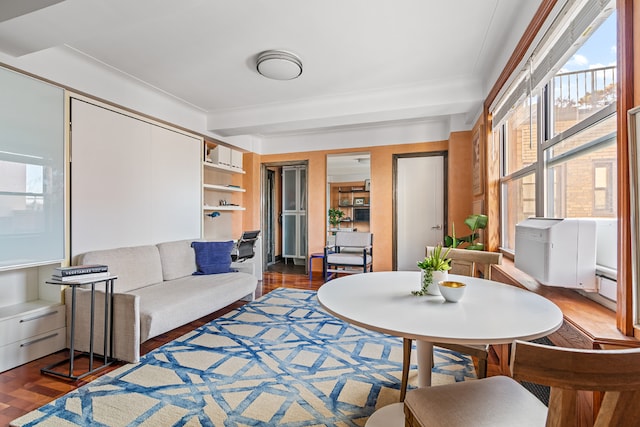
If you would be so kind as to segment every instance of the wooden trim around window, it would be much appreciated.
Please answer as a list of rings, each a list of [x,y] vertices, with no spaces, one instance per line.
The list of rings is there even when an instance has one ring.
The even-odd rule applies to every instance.
[[[624,335],[634,336],[633,319],[633,305],[631,239],[631,214],[629,168],[628,133],[627,111],[634,107],[634,80],[633,1],[617,0],[617,77],[618,81],[617,94],[617,133],[618,197],[618,268],[617,307],[617,326]]]

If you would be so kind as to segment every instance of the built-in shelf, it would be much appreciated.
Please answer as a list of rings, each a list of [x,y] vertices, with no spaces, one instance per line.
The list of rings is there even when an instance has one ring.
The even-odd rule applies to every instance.
[[[214,206],[206,205],[202,207],[204,211],[244,211],[245,209],[244,207],[238,206]]]
[[[203,184],[203,188],[206,190],[211,190],[229,192],[245,192],[247,191],[243,188],[238,187],[221,185],[213,184]]]
[[[205,167],[206,167],[223,171],[228,172],[243,174],[247,173],[244,170],[225,165],[221,164],[215,164],[211,162],[204,161],[203,163]]]

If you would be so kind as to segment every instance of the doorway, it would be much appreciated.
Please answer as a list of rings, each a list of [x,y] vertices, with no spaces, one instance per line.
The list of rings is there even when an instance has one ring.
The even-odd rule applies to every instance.
[[[393,155],[393,188],[394,192],[393,223],[394,236],[393,247],[393,270],[418,270],[417,262],[425,258],[425,247],[435,245],[443,242],[447,216],[447,190],[446,175],[447,169],[446,152],[436,152],[405,155]]]
[[[262,182],[261,195],[262,199],[261,226],[264,235],[262,252],[266,254],[263,261],[263,270],[273,272],[306,275],[307,229],[306,215],[307,205],[308,184],[306,178],[307,162],[280,162],[274,163],[262,164],[261,170]]]
[[[266,267],[273,265],[276,261],[276,233],[274,225],[276,217],[275,215],[276,211],[275,207],[276,199],[276,171],[272,168],[267,168],[266,173],[264,201],[264,207],[266,219],[265,223],[271,225],[263,228],[265,230],[264,235],[265,257]]]

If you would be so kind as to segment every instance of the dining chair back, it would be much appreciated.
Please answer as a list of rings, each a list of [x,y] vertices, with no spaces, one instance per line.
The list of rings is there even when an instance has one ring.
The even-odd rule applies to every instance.
[[[487,279],[491,279],[491,266],[495,264],[502,264],[502,253],[451,248],[447,254],[447,258],[451,259],[451,267],[450,273],[455,274],[476,277],[480,276],[480,272]],[[489,351],[489,344],[475,345],[470,345],[443,343],[434,343],[434,346],[444,348],[464,354],[467,354],[477,359],[477,378],[485,378],[487,374]],[[401,390],[401,401],[405,396],[408,383],[408,377],[410,364],[411,348],[413,343],[411,339],[403,338],[403,366]],[[433,247],[427,246],[425,253],[427,257],[433,252]]]
[[[520,341],[515,341],[513,345],[511,370],[513,378],[500,376],[433,387],[427,387],[413,390],[408,393],[404,402],[405,426],[489,425],[494,426],[555,426],[560,427],[577,426],[579,422],[579,392],[584,391],[604,392],[602,402],[593,422],[594,427],[615,426],[638,426],[640,422],[640,348],[617,350],[591,350],[562,348]],[[525,381],[551,387],[548,408],[537,398],[522,386],[518,381]]]
[[[482,277],[487,279],[491,279],[491,265],[498,265],[502,263],[502,253],[476,250],[471,250],[452,248],[447,255],[451,260],[451,269],[449,273],[474,277]],[[432,248],[427,247],[426,253],[429,254]]]

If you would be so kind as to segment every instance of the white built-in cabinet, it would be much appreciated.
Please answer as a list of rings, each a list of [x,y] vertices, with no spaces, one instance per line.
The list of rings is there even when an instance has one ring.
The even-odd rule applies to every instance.
[[[60,350],[66,348],[65,306],[61,301],[61,287],[44,283],[50,278],[54,267],[60,264],[46,266],[25,268],[0,272],[0,288],[2,292],[3,305],[0,309],[0,372],[4,371]]]
[[[0,67],[0,181],[0,372],[66,348],[65,307],[62,303],[60,287],[45,284],[54,267],[59,266],[65,255],[65,180],[68,175],[66,169],[65,118],[65,94],[63,89],[22,74]]]
[[[150,244],[185,239],[199,238],[201,234],[201,157],[203,138],[153,122],[109,106],[105,106],[88,99],[72,97],[71,102],[71,202],[70,212],[71,226],[70,251],[72,258],[88,251]]]

